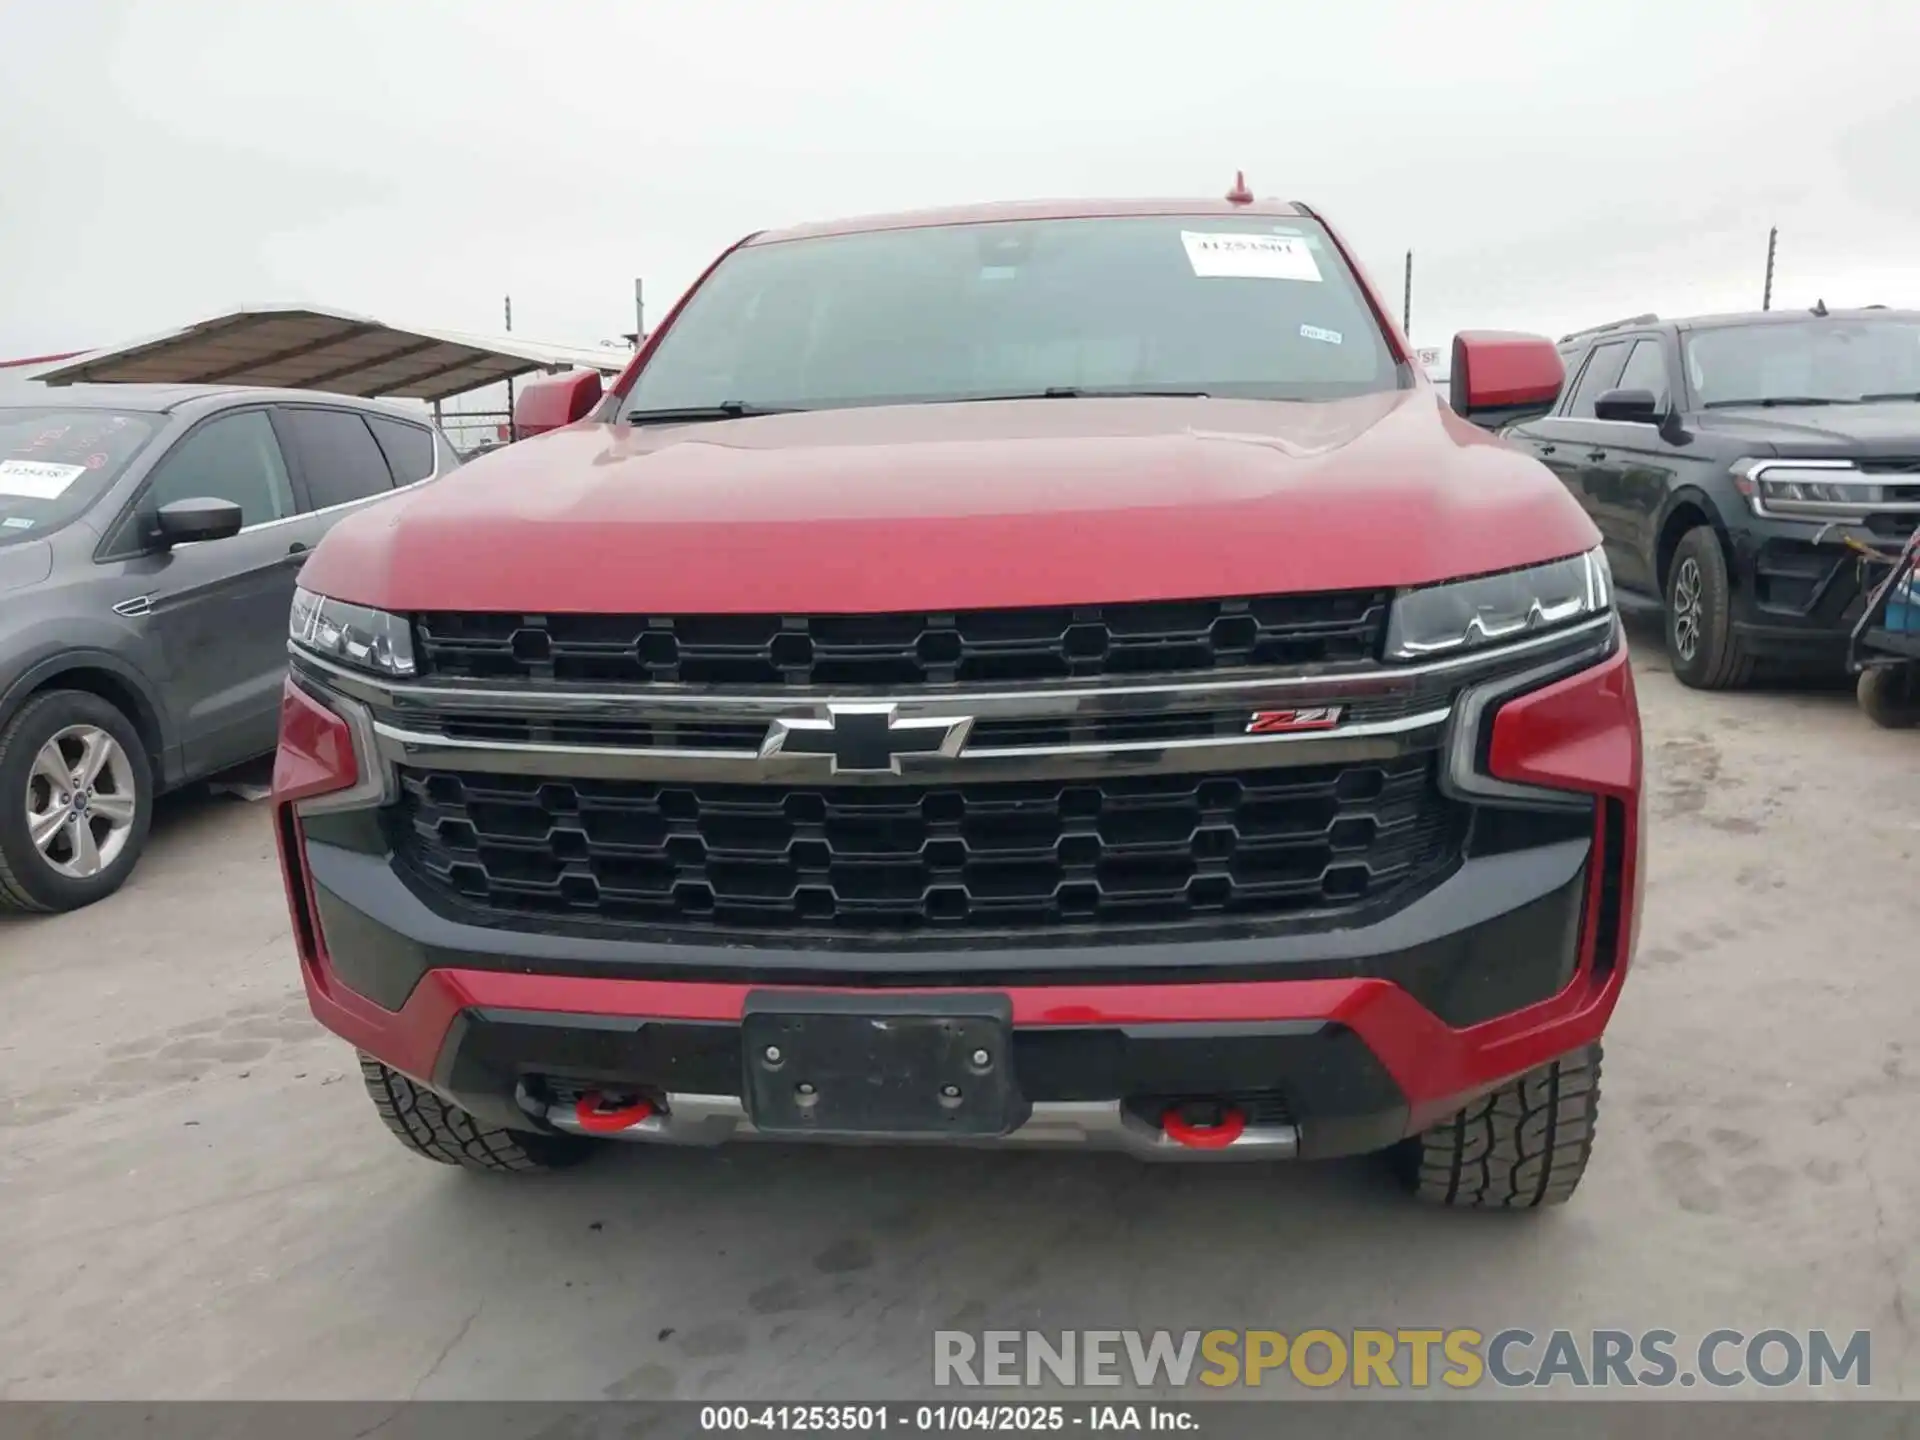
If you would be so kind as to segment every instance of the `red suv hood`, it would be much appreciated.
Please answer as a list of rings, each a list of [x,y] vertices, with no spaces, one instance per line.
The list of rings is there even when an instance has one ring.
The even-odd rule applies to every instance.
[[[811,613],[970,609],[1407,586],[1555,559],[1597,545],[1598,534],[1562,485],[1534,461],[1459,419],[1426,388],[1328,403],[1161,399],[1051,400],[852,409],[646,429],[587,424],[515,445],[337,526],[303,571],[302,584],[338,598],[393,610],[654,613]]]

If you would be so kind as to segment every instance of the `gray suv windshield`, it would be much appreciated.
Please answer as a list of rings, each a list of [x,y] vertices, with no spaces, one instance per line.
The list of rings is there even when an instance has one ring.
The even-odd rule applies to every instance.
[[[1308,217],[1210,215],[1090,218],[924,226],[747,245],[723,261],[669,328],[623,403],[622,415],[665,420],[721,419],[764,411],[1074,394],[1170,393],[1267,399],[1330,399],[1395,388],[1404,381],[1354,277],[1324,229]]]
[[[159,427],[162,417],[145,413],[47,407],[0,407],[0,545],[34,540],[83,513],[108,488]]]

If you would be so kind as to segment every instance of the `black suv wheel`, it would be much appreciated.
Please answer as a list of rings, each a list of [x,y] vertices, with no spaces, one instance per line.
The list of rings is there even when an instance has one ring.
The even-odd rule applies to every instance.
[[[1679,543],[1670,566],[1665,599],[1667,648],[1676,678],[1693,689],[1735,689],[1751,681],[1754,665],[1733,628],[1731,614],[1731,583],[1725,557],[1713,528],[1703,525],[1688,531]]]
[[[111,703],[89,692],[59,689],[33,697],[0,733],[0,911],[67,911],[98,901],[121,887],[143,849],[151,819],[152,781],[146,750],[131,722]]]

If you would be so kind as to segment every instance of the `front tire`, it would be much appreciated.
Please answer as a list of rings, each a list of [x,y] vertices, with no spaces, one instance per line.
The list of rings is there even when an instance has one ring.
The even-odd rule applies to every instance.
[[[1732,624],[1731,583],[1725,554],[1712,527],[1704,524],[1687,532],[1681,539],[1670,566],[1665,599],[1667,648],[1675,677],[1690,688],[1713,690],[1741,688],[1752,680],[1755,660],[1746,650]]]
[[[1478,1100],[1456,1116],[1403,1143],[1400,1155],[1403,1179],[1420,1199],[1454,1209],[1534,1209],[1563,1203],[1573,1195],[1590,1158],[1597,1121],[1602,1047],[1597,1043],[1528,1072]]]
[[[109,701],[84,690],[55,690],[32,697],[0,734],[0,911],[61,912],[91,904],[115,892],[130,874],[143,850],[151,820],[153,782],[147,751],[131,721]]]
[[[588,1159],[596,1148],[595,1142],[583,1136],[527,1132],[490,1127],[399,1072],[362,1053],[359,1058],[363,1081],[383,1122],[404,1147],[423,1158],[476,1171],[528,1173],[564,1168]]]

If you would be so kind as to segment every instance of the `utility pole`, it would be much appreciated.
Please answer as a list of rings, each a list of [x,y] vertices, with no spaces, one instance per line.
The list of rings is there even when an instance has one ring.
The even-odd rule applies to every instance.
[[[1411,312],[1411,298],[1413,267],[1413,253],[1410,248],[1406,253],[1405,262],[1403,300],[1403,333],[1411,338],[1410,316]]]
[[[1762,307],[1763,311],[1770,310],[1771,293],[1773,284],[1778,230],[1773,226],[1769,231]]]
[[[636,329],[635,334],[635,348],[637,352],[644,340],[644,314],[643,283],[640,277],[636,277],[634,283],[634,296]]]
[[[507,426],[509,444],[518,440],[514,417],[515,395],[514,380],[510,377],[506,380],[508,417]],[[510,294],[504,298],[504,316],[506,333],[512,334],[512,306]]]

